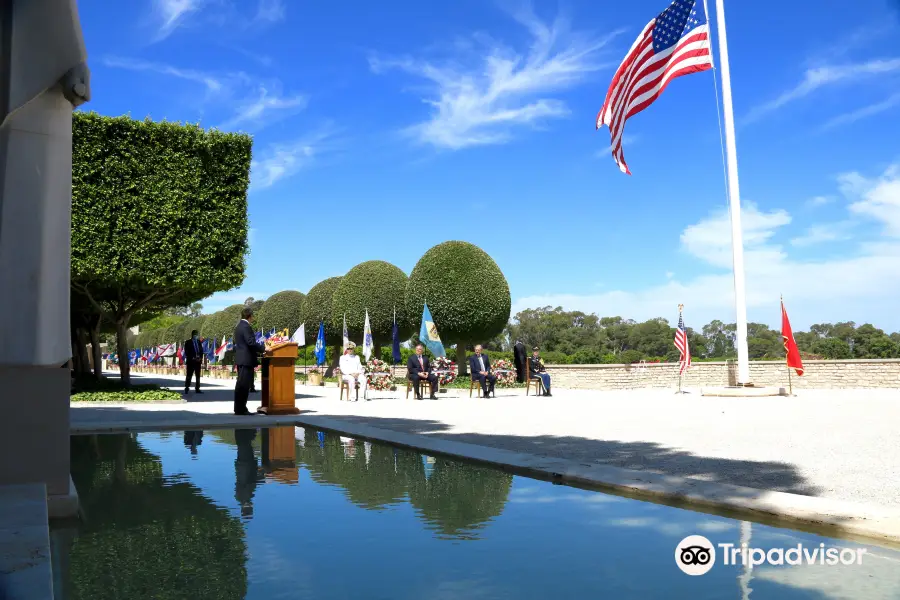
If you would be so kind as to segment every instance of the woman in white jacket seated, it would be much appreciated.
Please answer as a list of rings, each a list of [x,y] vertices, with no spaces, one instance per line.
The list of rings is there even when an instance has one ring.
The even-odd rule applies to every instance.
[[[350,341],[339,361],[339,366],[343,381],[348,383],[350,390],[354,390],[357,384],[358,384],[364,400],[367,400],[366,396],[367,386],[367,379],[364,368],[359,357],[355,353],[356,344]]]

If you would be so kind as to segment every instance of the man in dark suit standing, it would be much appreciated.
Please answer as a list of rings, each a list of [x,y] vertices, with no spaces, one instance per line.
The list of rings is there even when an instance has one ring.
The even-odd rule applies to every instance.
[[[525,383],[525,375],[528,370],[526,348],[523,342],[516,340],[514,347],[514,362],[517,374],[517,383]]]
[[[421,388],[422,379],[431,382],[431,392],[430,399],[434,400],[438,399],[435,394],[438,380],[437,375],[431,372],[429,359],[424,354],[424,345],[418,344],[415,348],[415,355],[410,356],[407,365],[408,379],[413,383],[416,399],[423,399]]]
[[[488,355],[482,353],[482,345],[475,345],[475,354],[469,357],[471,378],[480,382],[482,389],[483,397],[487,398],[490,394],[494,393],[494,389],[497,376],[491,373],[491,364]]]
[[[234,397],[234,414],[239,415],[251,415],[247,408],[247,401],[254,378],[254,369],[259,364],[258,355],[265,351],[265,345],[257,343],[251,323],[253,316],[252,308],[246,307],[241,310],[241,319],[236,326],[234,338],[235,363],[238,369],[238,373]]]
[[[185,354],[186,377],[184,394],[188,395],[191,380],[194,376],[196,380],[195,389],[196,393],[200,394],[203,393],[200,389],[200,382],[202,358],[202,353],[197,330],[191,331],[191,339],[184,342],[183,346]]]

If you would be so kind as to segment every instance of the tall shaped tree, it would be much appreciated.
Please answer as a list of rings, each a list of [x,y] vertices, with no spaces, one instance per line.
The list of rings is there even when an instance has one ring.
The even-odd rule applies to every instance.
[[[137,121],[127,117],[110,117],[78,112],[73,117],[72,290],[115,327],[119,356],[127,356],[128,348],[126,333],[135,313],[174,306],[187,306],[218,291],[229,290],[243,283],[247,245],[247,195],[252,143],[250,137],[166,122]],[[120,360],[122,381],[130,382],[128,360]]]

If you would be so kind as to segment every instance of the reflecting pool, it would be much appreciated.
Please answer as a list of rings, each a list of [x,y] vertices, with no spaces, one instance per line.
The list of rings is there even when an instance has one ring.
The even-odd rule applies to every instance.
[[[80,523],[55,525],[52,534],[58,599],[192,599],[494,599],[599,598],[622,599],[900,599],[900,552],[740,521],[514,476],[497,470],[310,429],[284,428],[78,436],[72,437],[72,470],[84,513]],[[715,546],[729,543],[763,549],[802,547],[866,548],[861,564],[819,564],[787,566],[724,564],[721,551],[710,571],[700,577],[684,574],[675,561],[676,547],[687,535],[703,535]]]

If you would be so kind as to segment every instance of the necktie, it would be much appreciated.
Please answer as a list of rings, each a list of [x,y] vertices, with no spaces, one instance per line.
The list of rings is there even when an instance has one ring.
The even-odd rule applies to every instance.
[[[199,350],[197,341],[195,340],[193,340],[194,350],[195,348],[195,354],[199,354]]]
[[[423,359],[420,355],[419,359],[420,365],[421,370],[424,370],[424,364]]]

